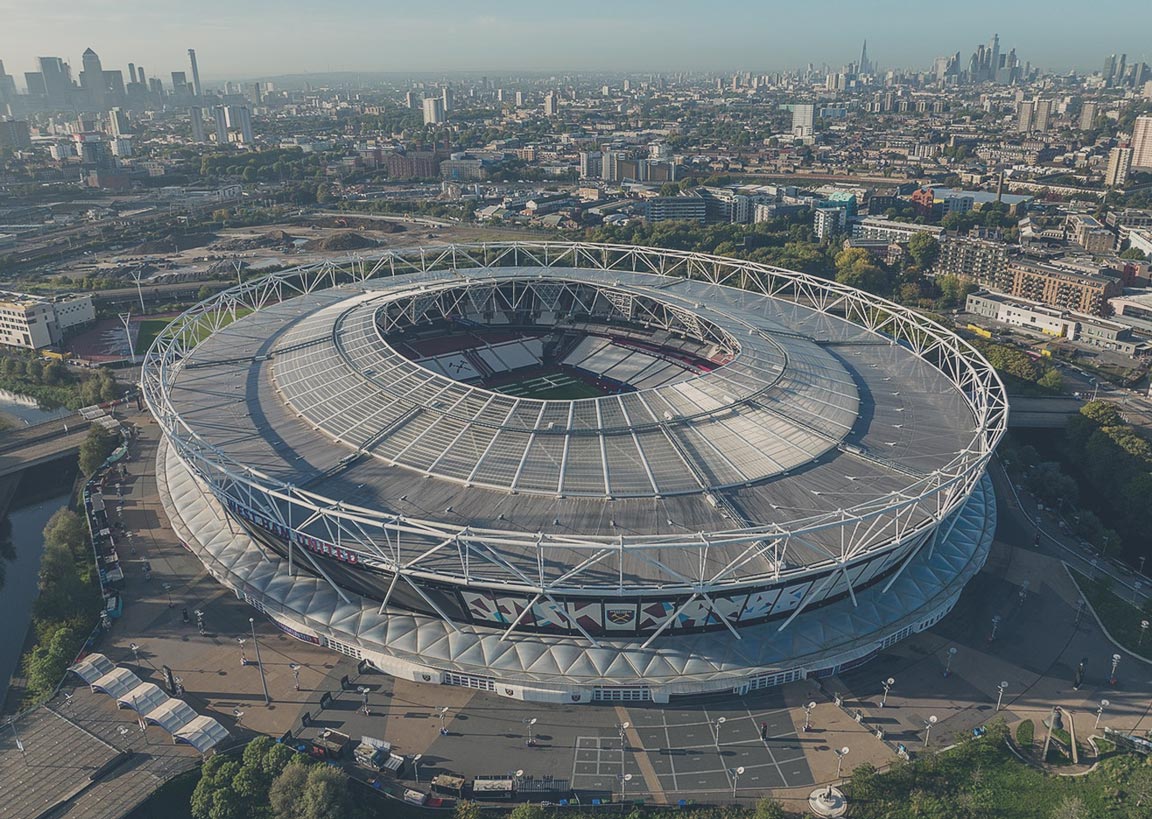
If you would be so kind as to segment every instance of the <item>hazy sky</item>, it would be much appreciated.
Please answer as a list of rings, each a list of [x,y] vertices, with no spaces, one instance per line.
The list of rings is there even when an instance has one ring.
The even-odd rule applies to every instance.
[[[1098,69],[1110,51],[1152,63],[1152,0],[1101,0],[1088,4],[1043,0],[853,0],[581,0],[572,3],[559,0],[437,0],[431,3],[390,0],[78,0],[38,3],[21,0],[0,0],[0,58],[22,86],[22,72],[34,70],[37,55],[61,56],[79,72],[81,52],[90,45],[101,57],[105,68],[124,69],[129,61],[144,65],[151,77],[186,68],[186,48],[195,47],[204,81],[326,71],[385,71],[396,72],[477,71],[492,74],[513,71],[613,70],[656,71],[731,69],[763,71],[791,68],[809,62],[839,65],[858,58],[861,40],[867,37],[870,55],[883,66],[927,67],[934,56],[960,51],[965,57],[999,31],[1003,51],[1015,46],[1021,59],[1049,69]]]

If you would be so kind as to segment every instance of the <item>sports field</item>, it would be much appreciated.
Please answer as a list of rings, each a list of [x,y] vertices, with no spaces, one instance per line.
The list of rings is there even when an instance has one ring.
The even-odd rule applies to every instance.
[[[519,397],[547,400],[575,400],[585,398],[597,397],[604,394],[601,390],[562,372],[534,377],[495,387],[495,391]]]

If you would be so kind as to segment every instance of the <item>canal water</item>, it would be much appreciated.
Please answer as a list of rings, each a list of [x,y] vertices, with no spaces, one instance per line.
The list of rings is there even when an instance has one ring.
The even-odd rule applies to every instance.
[[[64,494],[10,511],[11,538],[14,549],[14,559],[6,563],[6,580],[0,591],[0,652],[0,705],[5,701],[10,678],[17,670],[23,644],[32,616],[32,605],[37,593],[38,572],[43,548],[43,529],[53,514],[68,504],[71,495]]]
[[[34,399],[4,390],[0,390],[0,416],[7,416],[13,427],[32,425],[68,416],[73,412],[63,407],[52,410],[42,410]]]

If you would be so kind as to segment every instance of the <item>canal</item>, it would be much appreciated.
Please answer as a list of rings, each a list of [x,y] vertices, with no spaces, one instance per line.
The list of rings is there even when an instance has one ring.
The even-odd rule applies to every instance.
[[[44,545],[43,530],[53,513],[69,504],[70,494],[61,495],[12,510],[8,516],[10,522],[14,559],[6,562],[6,580],[0,591],[0,623],[4,624],[0,632],[0,705],[4,703],[11,675],[17,673],[23,643],[32,618],[32,605],[37,593],[39,566]]]

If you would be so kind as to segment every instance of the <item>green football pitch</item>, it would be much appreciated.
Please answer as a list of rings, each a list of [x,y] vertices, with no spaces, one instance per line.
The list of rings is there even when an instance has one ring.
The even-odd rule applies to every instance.
[[[551,374],[515,382],[494,388],[496,391],[515,396],[543,400],[574,400],[601,396],[603,392],[586,383],[566,374]]]

